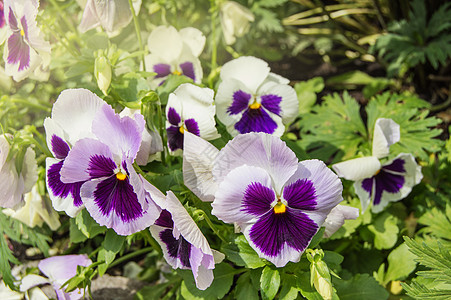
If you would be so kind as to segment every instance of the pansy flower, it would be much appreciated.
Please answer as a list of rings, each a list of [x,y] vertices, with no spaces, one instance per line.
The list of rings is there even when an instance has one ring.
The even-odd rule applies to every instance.
[[[400,130],[399,125],[390,119],[378,118],[375,124],[373,137],[372,156],[358,158],[338,163],[332,166],[339,176],[349,180],[355,181],[354,186],[355,191],[361,201],[363,211],[372,203],[372,211],[376,213],[381,211],[386,207],[389,202],[399,201],[408,195],[412,189],[412,187],[420,182],[422,178],[421,168],[415,161],[414,157],[410,154],[406,153],[402,153],[393,159],[381,164],[380,159],[388,156],[389,152],[389,147],[400,140]]]
[[[62,183],[71,183],[84,182],[80,190],[81,200],[92,217],[100,224],[113,229],[120,235],[128,235],[142,230],[152,224],[157,219],[160,210],[152,200],[154,196],[144,188],[145,179],[136,173],[133,164],[141,144],[142,134],[145,124],[144,117],[140,114],[135,114],[134,119],[127,116],[121,117],[108,105],[104,105],[99,110],[92,123],[92,132],[97,139],[85,138],[77,141],[65,159],[60,173]]]
[[[83,33],[100,25],[110,36],[118,34],[120,30],[129,24],[133,17],[128,0],[88,0],[85,5],[79,29]],[[141,4],[141,0],[133,0],[132,4],[136,14],[139,12]]]
[[[163,25],[156,28],[152,31],[148,38],[148,47],[150,54],[145,57],[146,70],[150,72],[155,72],[155,86],[163,83],[167,76],[171,74],[182,75],[189,77],[196,83],[200,83],[202,79],[203,75],[202,67],[198,58],[203,50],[205,44],[206,38],[198,29],[190,27],[184,28],[179,31],[173,27]]]
[[[226,1],[220,4],[220,14],[221,26],[225,41],[227,45],[231,45],[235,43],[237,37],[241,37],[247,33],[250,26],[250,22],[254,22],[255,18],[252,12],[246,7],[234,1]]]
[[[6,74],[11,75],[16,82],[22,80],[36,70],[40,72],[40,64],[49,65],[51,45],[43,39],[40,29],[37,27],[36,18],[38,11],[39,1],[35,0],[4,0],[4,15],[7,28],[7,40],[4,51],[5,70]]]
[[[23,161],[20,174],[16,168],[15,157],[8,159],[10,149],[10,145],[4,134],[0,136],[0,207],[6,208],[17,209],[21,207],[25,203],[24,200],[23,195],[31,190],[38,178],[37,169],[37,164],[34,151],[30,148],[26,149],[23,159]]]
[[[285,130],[285,125],[293,121],[298,113],[298,99],[295,91],[292,87],[288,85],[289,81],[282,77],[270,72],[268,64],[262,60],[254,57],[241,57],[224,64],[221,70],[220,77],[222,81],[219,86],[215,100],[217,108],[217,115],[219,119],[233,136],[251,132],[262,132],[281,136]]]
[[[159,217],[154,224],[150,228],[151,233],[161,246],[165,258],[169,265],[176,269],[191,269],[197,286],[200,290],[204,290],[210,286],[213,280],[213,270],[215,266],[215,259],[214,254],[206,239],[194,221],[186,210],[173,193],[170,190],[167,195],[166,201],[158,203],[163,209]],[[218,256],[223,255],[219,253]]]
[[[44,126],[46,133],[47,145],[55,158],[48,157],[46,160],[46,179],[47,189],[54,208],[58,211],[65,211],[69,216],[74,217],[84,207],[80,195],[80,188],[84,181],[76,182],[67,184],[62,182],[60,173],[65,159],[73,146],[78,140],[88,137],[95,137],[91,130],[93,120],[96,114],[101,107],[107,104],[101,99],[93,93],[85,89],[70,89],[62,91],[53,106],[51,117],[44,120]]]
[[[207,140],[212,140],[220,137],[215,127],[216,123],[214,118],[215,112],[215,107],[213,103],[213,99],[214,91],[208,88],[203,88],[187,83],[179,86],[174,92],[170,94],[166,108],[166,112],[167,120],[166,124],[168,140],[168,145],[171,151],[175,151],[179,149],[183,149],[183,138],[185,130],[190,132]]]
[[[184,160],[191,170],[185,177],[185,184],[197,182],[188,177],[201,175],[204,180],[198,180],[197,193],[208,198],[214,192],[212,213],[225,222],[238,224],[252,248],[262,257],[281,267],[290,261],[297,262],[331,211],[342,199],[342,185],[338,177],[321,161],[315,160],[298,161],[294,153],[277,137],[263,133],[248,133],[236,137],[217,153],[211,165],[206,161],[196,162],[192,160],[199,148],[208,149],[194,135],[186,135],[185,142]],[[211,168],[211,179],[207,174]]]

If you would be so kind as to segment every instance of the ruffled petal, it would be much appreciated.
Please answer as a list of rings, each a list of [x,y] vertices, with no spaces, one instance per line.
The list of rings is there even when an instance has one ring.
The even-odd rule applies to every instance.
[[[151,54],[157,55],[163,59],[163,62],[171,63],[177,60],[181,54],[181,52],[183,45],[183,40],[178,31],[174,27],[170,26],[166,26],[162,25],[155,28],[151,33],[148,38],[148,47]]]
[[[215,147],[203,139],[188,132],[184,134],[183,170],[184,184],[197,196],[203,201],[213,201],[215,193],[217,189],[217,185],[213,178],[212,170],[214,161],[219,152]]]
[[[367,157],[363,157],[349,160],[335,164],[332,167],[339,177],[342,177],[348,180],[356,181],[371,177],[381,169],[381,165],[378,158],[374,156]]]
[[[378,158],[382,158],[388,156],[389,152],[389,148],[392,144],[397,143],[400,139],[400,126],[391,119],[380,118],[376,120],[374,129],[372,151],[372,155]]]
[[[324,235],[325,238],[328,238],[334,234],[338,229],[342,227],[345,221],[351,219],[356,219],[359,215],[359,209],[349,206],[339,205],[333,208],[327,217],[324,223],[325,228]]]
[[[188,28],[182,28],[179,32],[180,35],[183,41],[190,49],[192,53],[195,57],[199,57],[199,56],[202,52],[204,48],[206,40],[206,38],[201,31],[195,28],[191,27],[186,27]]]
[[[236,137],[225,146],[219,153],[215,161],[213,169],[213,175],[216,182],[220,183],[230,171],[239,166],[245,165],[259,167],[265,170],[270,176],[273,182],[273,186],[277,194],[280,194],[283,186],[298,168],[298,161],[296,156],[293,151],[286,146],[285,142],[274,136],[263,133],[248,133]]]

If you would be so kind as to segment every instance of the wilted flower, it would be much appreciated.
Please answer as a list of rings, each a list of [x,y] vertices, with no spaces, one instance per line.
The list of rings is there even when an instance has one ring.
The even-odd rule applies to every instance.
[[[234,1],[224,1],[220,6],[220,11],[221,25],[226,44],[229,45],[234,44],[236,40],[236,37],[241,37],[248,32],[250,26],[250,22],[253,22],[255,19],[253,14],[249,9]]]
[[[129,24],[133,17],[128,0],[88,0],[84,8],[82,19],[79,28],[82,33],[101,25],[105,31],[110,35],[115,35],[123,28]],[[133,0],[133,6],[136,14],[138,13],[141,5],[141,0]]]
[[[213,103],[213,99],[214,91],[208,88],[203,88],[190,84],[181,84],[174,92],[170,94],[166,108],[166,114],[167,118],[166,127],[168,139],[168,145],[171,151],[175,151],[179,149],[183,149],[183,138],[185,130],[190,132],[207,140],[215,139],[220,137],[215,127],[216,123],[214,118],[215,112],[215,107]]]
[[[148,38],[148,46],[150,54],[145,57],[145,62],[147,71],[152,71],[158,74],[155,77],[156,81],[156,85],[161,84],[169,74],[184,75],[190,78],[196,83],[200,83],[202,79],[203,75],[202,67],[198,58],[204,48],[206,37],[198,29],[190,27],[184,28],[179,31],[171,26],[159,26],[151,32]]]
[[[213,280],[213,270],[215,266],[215,261],[213,253],[206,239],[194,221],[172,191],[168,191],[166,201],[158,203],[163,209],[159,217],[154,224],[150,228],[151,233],[161,246],[165,259],[173,268],[188,269],[192,270],[196,285],[199,289],[204,290],[210,286]]]
[[[213,209],[212,213],[225,222],[237,224],[242,230],[251,247],[262,257],[281,267],[290,261],[297,262],[315,234],[323,224],[328,214],[341,200],[342,185],[337,176],[321,161],[315,160],[298,161],[294,153],[277,137],[263,133],[248,133],[236,137],[217,153],[212,163],[202,160],[198,162],[192,160],[199,148],[208,149],[193,135],[185,135],[184,168],[192,171],[184,174],[185,184],[199,183],[196,191],[203,198],[209,198],[214,191]],[[189,178],[198,174],[203,180]],[[208,176],[209,169],[212,175]]]
[[[281,136],[285,130],[285,124],[288,124],[294,120],[298,113],[298,101],[296,93],[292,87],[288,85],[289,81],[281,76],[271,73],[268,64],[262,60],[254,57],[241,57],[227,63],[222,67],[220,75],[222,81],[219,86],[215,100],[217,108],[217,116],[222,123],[227,126],[227,130],[234,136],[239,133],[262,132]]]
[[[400,200],[407,196],[412,189],[412,187],[420,182],[422,178],[421,167],[416,163],[414,158],[411,154],[401,153],[395,158],[383,164],[378,160],[389,155],[389,146],[399,141],[400,137],[400,130],[399,125],[390,119],[379,118],[375,124],[372,149],[372,156],[358,158],[338,163],[332,166],[339,176],[349,180],[355,181],[354,186],[355,191],[361,201],[362,206],[362,210],[366,210],[369,204],[372,203],[372,211],[376,213],[381,211],[386,207],[388,203]]]
[[[60,174],[64,161],[72,148],[78,140],[88,137],[93,138],[95,137],[91,129],[94,118],[99,109],[106,103],[93,93],[85,89],[69,89],[62,92],[54,104],[52,109],[51,118],[45,118],[44,123],[48,147],[54,156],[46,159],[46,177],[47,189],[54,208],[58,211],[65,211],[69,216],[74,217],[83,207],[83,203],[80,196],[80,188],[84,181],[71,183],[62,183]]]
[[[35,152],[30,148],[26,149],[21,166],[21,170],[19,174],[16,167],[15,157],[7,158],[10,151],[10,145],[8,141],[5,137],[5,135],[0,135],[0,207],[7,208],[18,209],[24,204],[23,197],[24,194],[30,191],[37,180],[37,165],[35,157]]]
[[[50,44],[43,39],[41,32],[37,26],[36,20],[39,4],[39,0],[4,0],[4,14],[8,32],[7,34],[8,38],[4,50],[5,72],[9,75],[16,81],[22,80],[36,70],[40,71],[41,64],[48,66],[50,59]]]
[[[97,139],[87,138],[77,141],[65,159],[61,171],[61,182],[66,183],[72,183],[83,182],[80,191],[82,201],[91,216],[100,224],[112,228],[120,235],[128,235],[144,229],[153,223],[159,217],[159,209],[153,201],[154,195],[144,188],[145,179],[136,173],[133,164],[141,144],[142,134],[145,124],[143,116],[136,113],[133,119],[127,116],[121,117],[106,103],[97,112],[92,123],[92,132]]]
[[[73,277],[77,274],[77,266],[82,266],[87,267],[93,263],[88,257],[89,256],[82,254],[84,255],[71,255],[57,256],[51,257],[44,259],[39,262],[38,267],[42,273],[48,277],[56,292],[58,299],[76,300],[82,298],[83,294],[82,290],[78,289],[68,293],[65,292],[65,287],[61,287],[66,281]]]

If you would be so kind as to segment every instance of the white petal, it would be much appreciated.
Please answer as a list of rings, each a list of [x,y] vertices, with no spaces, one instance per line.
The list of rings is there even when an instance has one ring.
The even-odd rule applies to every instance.
[[[95,7],[94,0],[88,0],[84,9],[80,25],[78,26],[79,32],[83,33],[87,31],[100,25],[100,21],[97,15]]]
[[[203,139],[187,132],[184,135],[183,167],[183,172],[184,184],[197,196],[203,201],[213,201],[215,193],[217,189],[217,185],[213,178],[212,170],[214,161],[219,152],[215,147]]]
[[[28,290],[33,287],[40,285],[46,284],[50,284],[50,282],[47,278],[37,275],[33,274],[29,274],[22,278],[22,280],[20,286],[20,291],[23,292],[27,291]]]
[[[165,62],[172,62],[176,61],[179,57],[183,46],[183,42],[182,38],[178,32],[174,27],[170,26],[166,26],[162,25],[155,28],[151,33],[148,38],[148,45],[149,51],[153,54],[163,58]]]
[[[230,61],[223,65],[220,74],[221,80],[225,81],[226,80],[232,78],[242,82],[251,92],[252,94],[256,93],[259,87],[264,81],[268,75],[270,71],[268,64],[264,61],[255,57],[249,56],[244,56]]]
[[[251,95],[252,93],[243,83],[238,80],[232,78],[223,80],[219,85],[215,99],[217,117],[225,126],[229,126],[233,125],[238,122],[241,118],[242,113],[233,115],[227,112],[228,108],[232,105],[233,101],[233,96],[235,92],[240,90]]]
[[[24,184],[23,177],[18,175],[14,164],[14,160],[13,160],[3,164],[3,165],[0,169],[0,207],[16,209],[25,203],[23,201],[23,196]]]
[[[195,28],[191,27],[187,27],[180,30],[179,33],[183,41],[190,49],[192,53],[195,57],[199,57],[199,56],[202,52],[204,48],[206,40],[206,38],[201,31]]]
[[[35,151],[30,148],[29,147],[26,151],[24,158],[22,169],[21,176],[23,176],[24,184],[24,189],[23,193],[27,193],[31,191],[32,188],[37,181],[38,177],[37,166],[37,162],[35,156]]]
[[[389,152],[389,148],[392,144],[397,143],[400,139],[400,126],[391,119],[380,118],[376,120],[374,130],[372,150],[372,155],[378,158],[382,158],[388,156]]]
[[[371,177],[381,168],[381,165],[378,158],[374,156],[368,156],[349,160],[335,164],[332,167],[339,177],[354,181],[363,179]]]
[[[348,219],[356,219],[359,215],[359,209],[349,206],[339,205],[334,207],[327,217],[324,223],[325,228],[324,237],[328,238],[334,234],[344,223]]]

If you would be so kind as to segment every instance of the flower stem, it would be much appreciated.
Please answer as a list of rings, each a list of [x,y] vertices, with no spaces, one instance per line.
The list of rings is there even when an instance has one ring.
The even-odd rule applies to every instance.
[[[144,71],[146,71],[144,51],[144,49],[142,41],[140,26],[132,3],[132,0],[129,0],[129,6],[132,13],[134,24],[135,29],[139,45],[139,48],[142,53],[143,53],[141,56],[143,68]]]
[[[123,256],[115,260],[109,265],[108,264],[108,268],[111,268],[128,260],[135,257],[146,253],[156,248],[152,247],[147,247],[130,253]]]
[[[196,215],[203,218],[207,223],[212,230],[224,243],[228,243],[228,241],[223,237],[221,232],[219,230],[213,223],[208,216],[203,210],[197,209],[199,210],[194,211],[194,215]]]
[[[213,88],[213,80],[217,71],[216,72],[217,66],[217,54],[216,33],[216,27],[218,11],[218,6],[216,0],[210,0],[210,4],[211,6],[210,10],[211,14],[211,69],[210,73],[208,77],[209,88]]]
[[[155,250],[161,255],[162,255],[162,251],[160,247],[153,237],[151,235],[148,229],[147,229],[143,231],[142,230],[143,236],[147,242],[151,245],[151,247]]]

